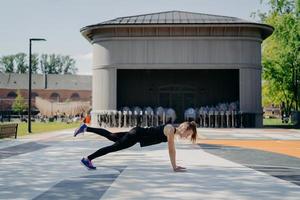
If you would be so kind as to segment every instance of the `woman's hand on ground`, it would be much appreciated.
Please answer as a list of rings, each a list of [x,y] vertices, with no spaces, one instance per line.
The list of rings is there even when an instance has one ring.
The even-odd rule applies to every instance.
[[[174,172],[186,172],[187,171],[185,167],[178,166],[177,165],[175,169],[174,167]]]

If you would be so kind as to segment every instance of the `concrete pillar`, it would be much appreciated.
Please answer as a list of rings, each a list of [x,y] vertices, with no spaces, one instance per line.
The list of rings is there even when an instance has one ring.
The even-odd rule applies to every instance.
[[[93,71],[93,94],[92,92],[93,100],[93,109],[96,110],[115,110],[116,108],[116,83],[116,69],[114,68],[110,68],[108,69],[97,69]]]
[[[117,72],[116,67],[111,67],[111,48],[110,44],[104,41],[93,41],[93,72],[92,95],[92,103],[93,115],[97,115],[97,113],[106,110],[116,110],[116,98]],[[96,121],[97,117],[92,115],[92,125],[97,125]]]
[[[117,72],[116,68],[110,68],[106,69],[94,69],[93,72],[93,83],[92,98],[93,96],[92,104],[93,110],[116,110],[117,106],[116,105],[116,91],[117,79],[116,81]],[[96,123],[93,119],[97,118],[92,116],[92,120],[92,124],[95,125]],[[96,114],[95,112],[92,113]]]
[[[240,88],[239,86],[240,100],[240,111],[245,114],[243,120],[250,120],[250,122],[253,118],[253,126],[258,127],[262,127],[263,123],[262,118],[263,111],[262,113],[262,104],[261,99],[262,101],[261,92],[261,70],[258,66],[258,68],[244,68],[240,69],[240,74],[239,72],[240,77],[239,81]],[[246,116],[248,113],[250,115]],[[244,122],[247,123],[246,121]]]

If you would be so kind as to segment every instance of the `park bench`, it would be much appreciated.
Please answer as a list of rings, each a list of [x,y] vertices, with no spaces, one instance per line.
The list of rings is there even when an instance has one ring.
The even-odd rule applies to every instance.
[[[12,123],[8,124],[0,124],[0,138],[13,137],[17,138],[17,134],[18,124],[16,123]]]

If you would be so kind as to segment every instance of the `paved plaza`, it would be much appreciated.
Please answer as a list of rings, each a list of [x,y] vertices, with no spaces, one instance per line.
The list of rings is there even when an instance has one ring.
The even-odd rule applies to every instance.
[[[300,198],[300,131],[293,129],[210,129],[198,128],[199,140],[198,144],[191,144],[182,140],[176,143],[178,164],[189,169],[184,173],[175,173],[171,170],[166,143],[144,148],[140,148],[138,144],[129,149],[107,155],[94,161],[97,170],[89,171],[80,164],[80,159],[99,148],[112,143],[99,136],[90,133],[74,138],[72,130],[67,130],[48,133],[31,135],[17,139],[8,139],[0,140],[0,199],[52,199],[110,199],[218,199],[233,199],[244,200],[253,199],[260,200],[276,199],[295,200]]]

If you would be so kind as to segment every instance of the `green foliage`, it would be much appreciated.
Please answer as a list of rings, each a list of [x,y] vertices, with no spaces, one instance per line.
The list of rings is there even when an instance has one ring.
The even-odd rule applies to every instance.
[[[13,111],[18,113],[20,114],[24,112],[25,110],[26,112],[27,106],[27,105],[19,90],[17,92],[17,96],[14,101],[12,105],[12,109]]]
[[[39,59],[38,54],[32,54],[31,59],[31,65],[32,73],[38,73],[39,68],[38,63],[39,65]]]
[[[284,14],[294,12],[296,7],[295,4],[295,0],[261,0],[261,2],[267,2],[270,6],[271,8],[270,13]]]
[[[268,24],[275,28],[274,32],[263,44],[263,56],[262,60],[263,68],[263,104],[267,106],[271,102],[278,105],[283,101],[285,102],[289,110],[298,108],[299,101],[298,103],[299,88],[297,80],[299,80],[300,66],[300,58],[299,54],[300,50],[300,24],[299,17],[296,11],[295,1],[289,0],[268,0],[270,7],[271,5],[271,10],[262,21]]]
[[[263,81],[262,90],[262,102],[263,106],[270,106],[271,104],[280,105],[284,96],[284,94],[280,91],[278,91],[274,84],[270,83],[270,81]]]
[[[64,56],[62,59],[63,64],[64,62],[63,74],[76,74],[76,73],[78,69],[74,67],[75,65],[75,60],[71,58],[68,56]]]
[[[265,119],[267,118],[263,119],[263,125],[266,126],[287,126],[285,127],[291,126],[293,125],[291,121],[290,121],[287,123],[282,123],[282,120],[277,118]]]
[[[75,60],[71,58],[68,56],[64,56],[52,54],[51,55],[43,54],[41,57],[42,72],[44,73],[51,74],[74,74],[77,72],[77,68],[75,66]]]
[[[1,70],[6,73],[13,73],[14,71],[14,56],[10,55],[6,56],[3,56],[0,61],[1,66]]]
[[[19,53],[14,56],[14,60],[16,65],[16,73],[26,73],[28,70],[28,66],[26,62],[26,54],[24,53]]]
[[[52,74],[76,74],[77,70],[75,66],[75,60],[69,56],[58,55],[54,54],[44,54],[39,58],[38,54],[32,54],[31,59],[31,63],[32,73],[38,73],[39,71],[43,73]],[[19,53],[14,55],[2,56],[0,59],[0,71],[1,71],[5,73],[27,73],[29,68],[28,57],[25,53]]]

